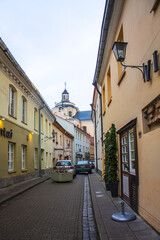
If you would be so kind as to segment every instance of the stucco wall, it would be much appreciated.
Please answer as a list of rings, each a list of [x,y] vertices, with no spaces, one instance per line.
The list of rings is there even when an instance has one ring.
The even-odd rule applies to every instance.
[[[139,212],[153,227],[160,231],[160,206],[159,202],[160,196],[160,176],[159,178],[160,166],[159,162],[160,150],[159,146],[160,138],[160,125],[157,125],[154,130],[146,133],[143,132],[144,118],[143,120],[142,109],[160,94],[160,77],[159,72],[153,73],[153,58],[152,54],[156,50],[160,53],[160,5],[155,12],[150,13],[154,1],[146,0],[148,1],[137,1],[127,0],[124,5],[122,13],[115,36],[114,41],[116,41],[121,28],[123,25],[123,33],[124,41],[128,42],[125,64],[132,65],[141,65],[151,59],[152,63],[152,81],[146,82],[144,84],[142,73],[137,69],[127,68],[125,75],[120,84],[118,86],[118,69],[116,60],[112,51],[110,54],[107,65],[105,67],[106,71],[102,81],[102,89],[105,84],[105,90],[107,87],[107,73],[110,66],[111,78],[111,90],[112,100],[109,106],[106,107],[106,112],[103,117],[104,132],[107,132],[113,122],[116,126],[116,130],[120,129],[133,119],[137,118],[137,133],[138,155],[139,181],[139,188],[138,192],[139,196],[138,206]],[[107,90],[106,89],[106,102],[107,104]]]

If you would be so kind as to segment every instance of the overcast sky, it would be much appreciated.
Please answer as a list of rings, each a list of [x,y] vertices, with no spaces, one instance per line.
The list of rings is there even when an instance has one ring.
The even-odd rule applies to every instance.
[[[29,78],[40,92],[43,97],[48,104],[50,108],[54,107],[56,102],[61,102],[61,94],[65,87],[64,83],[67,83],[67,90],[70,95],[70,101],[74,103],[81,110],[90,110],[90,103],[92,102],[93,88],[92,84],[95,70],[102,21],[105,3],[105,0],[13,0],[1,0],[0,29],[0,36],[7,46],[17,61],[26,73]]]

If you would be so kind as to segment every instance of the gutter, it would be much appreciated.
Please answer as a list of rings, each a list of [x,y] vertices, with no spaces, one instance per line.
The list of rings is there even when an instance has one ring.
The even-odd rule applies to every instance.
[[[109,27],[113,11],[114,7],[115,0],[106,0],[105,8],[103,18],[101,29],[100,39],[99,43],[98,54],[97,59],[95,72],[94,76],[93,83],[97,82],[99,77],[102,63],[103,59],[104,53],[106,42],[106,40],[108,36]]]
[[[102,151],[103,149],[103,120],[102,115],[103,117],[102,112],[102,95],[97,86],[97,82],[93,83],[93,84],[95,87],[100,97],[100,103],[101,115],[100,113],[101,117],[101,133],[102,147]]]
[[[98,160],[97,147],[97,132],[96,119],[96,111],[93,107],[93,104],[91,104],[92,111],[94,111],[95,121],[95,141],[96,155],[96,170],[98,173]]]

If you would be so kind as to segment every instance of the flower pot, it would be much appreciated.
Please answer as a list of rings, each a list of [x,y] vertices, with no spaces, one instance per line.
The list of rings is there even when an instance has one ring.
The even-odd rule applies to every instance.
[[[118,197],[118,183],[119,182],[110,184],[110,188],[112,197]]]

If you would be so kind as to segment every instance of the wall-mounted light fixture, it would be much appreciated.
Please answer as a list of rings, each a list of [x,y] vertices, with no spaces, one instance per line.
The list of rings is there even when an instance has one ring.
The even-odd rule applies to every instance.
[[[29,135],[28,133],[26,137],[27,141],[30,139],[32,139],[32,134],[33,136],[34,132],[29,132]]]
[[[2,116],[0,116],[0,120],[4,121],[6,119]]]
[[[122,63],[124,62],[126,55],[126,48],[128,43],[126,42],[114,42],[113,48],[112,49],[114,53],[115,57],[118,62],[121,62],[121,65],[125,67],[125,68],[129,67],[134,68],[136,68],[142,72],[143,76],[144,82],[152,80],[151,79],[151,60],[148,60],[148,61],[147,65],[143,64],[142,66],[130,65],[126,65]]]

